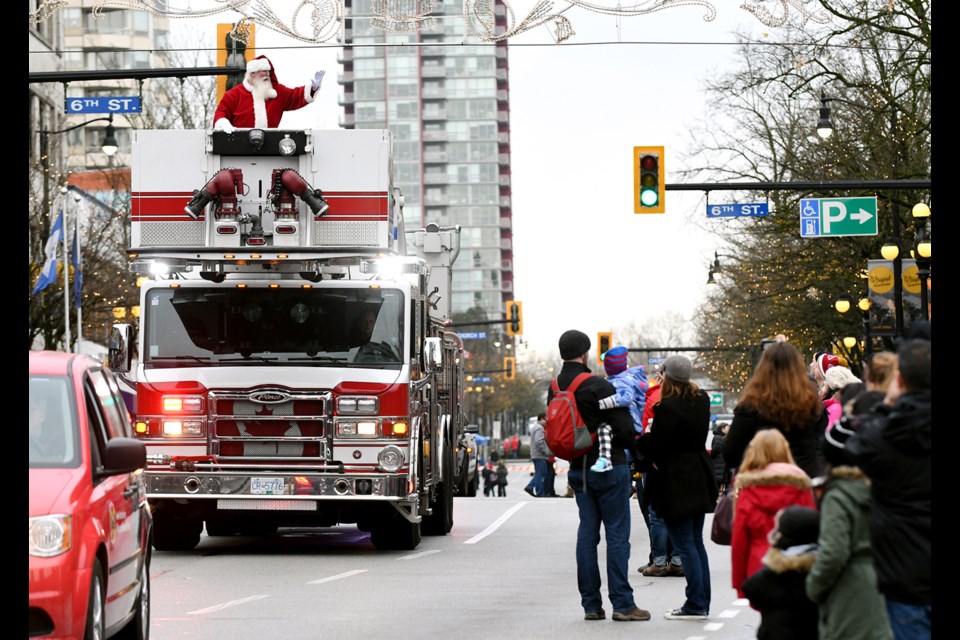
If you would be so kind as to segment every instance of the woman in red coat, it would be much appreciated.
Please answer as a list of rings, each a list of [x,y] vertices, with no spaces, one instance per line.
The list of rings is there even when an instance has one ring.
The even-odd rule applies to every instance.
[[[737,495],[731,544],[732,576],[733,586],[741,598],[745,597],[742,588],[743,582],[763,566],[762,559],[770,547],[768,535],[773,528],[777,512],[790,505],[795,505],[816,508],[810,477],[795,464],[788,441],[779,430],[771,428],[758,431],[749,444],[735,478],[735,488]]]

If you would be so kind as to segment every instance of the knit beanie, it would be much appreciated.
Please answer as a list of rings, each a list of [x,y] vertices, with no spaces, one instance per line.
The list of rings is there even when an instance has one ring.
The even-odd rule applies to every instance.
[[[578,358],[588,352],[591,346],[590,338],[583,332],[576,330],[568,330],[561,335],[558,343],[561,359],[566,360]]]
[[[817,542],[819,533],[819,512],[813,508],[795,505],[790,505],[780,512],[778,525],[779,539],[772,545],[782,550],[794,546]]]
[[[620,373],[627,369],[628,350],[626,347],[618,345],[608,350],[603,356],[603,363],[605,371],[608,376]]]
[[[689,382],[692,371],[692,362],[684,356],[680,355],[670,355],[664,362],[663,373],[672,380],[678,382]]]

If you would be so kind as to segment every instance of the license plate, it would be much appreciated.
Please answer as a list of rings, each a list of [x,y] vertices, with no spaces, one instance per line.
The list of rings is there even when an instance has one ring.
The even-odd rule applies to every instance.
[[[284,482],[283,478],[258,478],[256,477],[251,479],[250,490],[250,494],[263,495],[280,495],[284,494]]]

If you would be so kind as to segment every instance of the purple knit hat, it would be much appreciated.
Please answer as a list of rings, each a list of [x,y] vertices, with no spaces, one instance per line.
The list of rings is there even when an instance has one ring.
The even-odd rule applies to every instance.
[[[608,350],[603,356],[603,363],[605,371],[607,375],[614,375],[627,370],[627,365],[628,351],[626,347],[618,345]]]

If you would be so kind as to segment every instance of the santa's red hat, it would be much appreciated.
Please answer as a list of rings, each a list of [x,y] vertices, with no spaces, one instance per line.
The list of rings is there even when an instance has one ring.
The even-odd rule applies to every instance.
[[[248,62],[246,68],[247,76],[256,71],[269,71],[269,74],[272,85],[276,86],[278,82],[274,67],[269,59],[265,55],[260,55]]]

